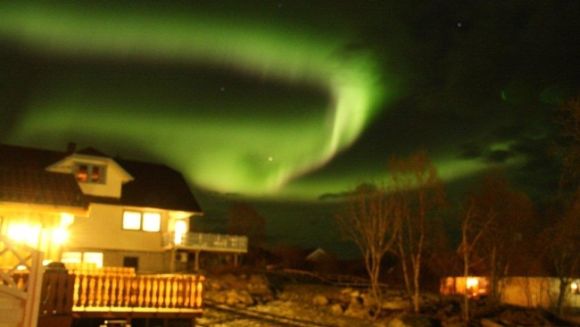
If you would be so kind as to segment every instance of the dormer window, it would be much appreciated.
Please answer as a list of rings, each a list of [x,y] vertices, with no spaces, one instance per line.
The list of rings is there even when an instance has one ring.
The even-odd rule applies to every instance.
[[[75,175],[78,182],[87,183],[105,183],[105,166],[99,165],[81,163],[77,163],[75,169]]]

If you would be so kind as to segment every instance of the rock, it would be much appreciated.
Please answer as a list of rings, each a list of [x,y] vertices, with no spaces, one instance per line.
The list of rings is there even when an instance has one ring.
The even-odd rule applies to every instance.
[[[349,293],[350,297],[359,297],[361,296],[361,292],[357,290],[354,290]]]
[[[254,304],[254,301],[250,294],[246,291],[229,290],[226,294],[227,298],[225,304],[232,306],[246,306]]]
[[[367,309],[362,303],[362,299],[360,298],[352,298],[351,302],[349,303],[348,308],[344,311],[344,315],[351,317],[363,319],[368,317],[369,313]]]
[[[372,307],[376,307],[377,303],[375,297],[368,293],[365,293],[361,295],[361,296],[363,303],[364,306],[367,307],[371,308]]]
[[[481,322],[481,326],[484,327],[502,327],[505,326],[501,324],[493,321],[494,320],[488,319],[482,319]]]
[[[410,314],[402,314],[397,316],[389,321],[388,327],[432,327],[433,325],[431,321],[428,317],[422,315]]]
[[[387,298],[389,299],[384,299],[382,302],[382,309],[391,310],[406,310],[410,308],[411,306],[408,300],[407,299],[399,298]]]
[[[343,314],[344,310],[342,306],[340,304],[336,303],[330,307],[330,312],[336,315],[340,315]]]
[[[340,291],[341,294],[351,294],[353,291],[353,289],[349,287],[350,288],[345,288]]]
[[[205,298],[216,303],[221,304],[225,304],[227,300],[227,295],[225,292],[215,291],[205,291],[204,294]]]
[[[329,302],[328,298],[326,296],[322,295],[319,294],[314,297],[312,301],[314,305],[321,306],[326,306]]]

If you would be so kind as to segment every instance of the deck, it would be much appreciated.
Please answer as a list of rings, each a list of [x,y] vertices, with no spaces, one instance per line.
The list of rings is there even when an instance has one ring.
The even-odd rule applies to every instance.
[[[186,233],[184,236],[176,238],[174,234],[166,234],[164,238],[164,244],[165,248],[170,249],[193,251],[213,252],[234,253],[240,254],[248,252],[248,239],[246,236],[208,233]]]
[[[132,269],[124,268],[106,267],[101,269],[64,271],[56,269],[46,271],[42,288],[41,315],[63,311],[72,313],[74,317],[91,316],[95,317],[102,316],[112,317],[139,316],[158,316],[162,315],[181,316],[196,316],[202,313],[202,294],[204,277],[200,275],[178,274],[146,275],[136,275]]]

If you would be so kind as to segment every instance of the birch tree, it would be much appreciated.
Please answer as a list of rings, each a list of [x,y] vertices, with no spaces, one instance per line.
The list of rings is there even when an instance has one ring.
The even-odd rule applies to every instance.
[[[429,226],[438,210],[443,207],[445,200],[444,190],[435,168],[425,151],[420,151],[407,158],[390,158],[389,169],[394,190],[393,200],[395,201],[396,213],[401,225],[401,230],[397,238],[397,249],[400,260],[406,290],[415,312],[419,312],[420,308],[421,280],[421,273],[425,251],[429,244]]]
[[[339,227],[345,236],[356,244],[363,256],[366,270],[370,280],[370,291],[377,303],[375,317],[379,315],[381,309],[382,297],[380,282],[381,263],[384,255],[392,249],[400,228],[400,224],[395,213],[397,209],[392,200],[383,187],[371,187],[367,185],[358,187],[350,200],[346,211],[335,216]]]

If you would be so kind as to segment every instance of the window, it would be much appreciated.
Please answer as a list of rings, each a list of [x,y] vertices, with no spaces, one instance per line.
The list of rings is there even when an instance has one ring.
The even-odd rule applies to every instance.
[[[103,264],[103,253],[101,252],[84,252],[83,255],[83,261],[84,263],[88,263],[95,264],[96,267],[101,268],[102,268]]]
[[[141,228],[141,214],[140,212],[132,211],[124,211],[123,218],[123,229],[128,230],[140,230]]]
[[[85,183],[105,183],[105,166],[94,165],[90,164],[78,163],[80,164],[76,164],[75,170],[75,174],[77,181]]]
[[[159,232],[161,229],[161,214],[158,212],[143,212],[127,210],[123,214],[123,230],[140,230],[148,232]]]
[[[146,212],[144,213],[143,214],[143,229],[144,231],[153,232],[160,232],[161,218],[159,213],[151,212]]]
[[[100,269],[103,265],[103,252],[64,252],[61,257],[61,262],[71,264],[91,264]]]

